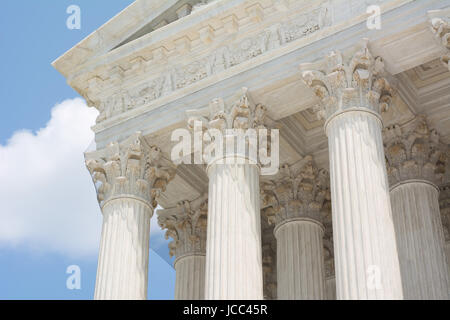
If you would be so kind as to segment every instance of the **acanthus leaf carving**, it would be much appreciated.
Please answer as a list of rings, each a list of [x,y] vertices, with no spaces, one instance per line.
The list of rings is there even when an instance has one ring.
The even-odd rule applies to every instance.
[[[368,48],[368,42],[364,40],[362,46],[348,60],[340,51],[333,51],[322,60],[317,63],[311,64],[305,64],[301,66],[303,82],[311,88],[320,101],[320,107],[323,111],[321,114],[327,119],[338,113],[349,109],[358,108],[364,108],[369,110],[378,114],[387,110],[391,103],[395,91],[391,85],[394,80],[388,80],[389,76],[384,69],[384,63],[381,57],[373,57]]]
[[[447,161],[444,144],[440,142],[440,138],[436,130],[429,128],[425,116],[418,116],[414,121],[403,127],[396,125],[388,127],[383,131],[386,154],[388,178],[391,186],[406,180],[417,179],[426,180],[439,186],[445,171],[445,165]]]
[[[166,229],[166,239],[172,238],[173,240],[169,245],[170,255],[178,257],[188,254],[205,254],[206,250],[206,235],[207,221],[208,203],[207,194],[205,194],[192,201],[181,201],[175,208],[163,209],[157,211],[158,219],[158,223],[162,229]]]
[[[307,156],[293,165],[285,165],[281,166],[279,173],[268,181],[263,182],[261,188],[262,195],[261,197],[262,201],[261,205],[270,223],[278,224],[290,219],[301,218],[309,218],[321,222],[322,220],[322,211],[325,203],[331,199],[329,184],[329,175],[327,171],[316,166],[311,156]]]
[[[148,145],[140,133],[136,133],[121,143],[115,142],[109,144],[106,148],[91,152],[85,153],[86,165],[91,175],[97,191],[97,195],[100,206],[104,206],[107,201],[116,198],[132,196],[141,200],[147,203],[154,208],[157,206],[157,199],[175,175],[175,166],[163,157],[161,151],[158,147]]]

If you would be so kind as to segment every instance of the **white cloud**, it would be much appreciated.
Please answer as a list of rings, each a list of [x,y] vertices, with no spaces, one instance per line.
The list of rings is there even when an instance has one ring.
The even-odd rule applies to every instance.
[[[35,133],[25,130],[16,132],[8,141],[6,145],[0,145],[0,246],[26,246],[37,252],[55,252],[71,257],[96,256],[100,241],[102,217],[96,198],[94,186],[84,163],[84,153],[94,139],[94,135],[90,128],[95,122],[97,111],[87,107],[82,99],[65,100],[53,108],[50,120],[44,128]],[[153,245],[161,246],[163,235],[154,215],[151,230]]]
[[[52,109],[51,118],[46,127],[34,133],[25,130],[14,133],[5,146],[0,145],[0,244],[6,246],[25,245],[39,251],[52,251],[71,256],[91,255],[97,251],[101,226],[101,215],[96,200],[94,188],[89,175],[84,165],[83,153],[95,137],[89,128],[94,124],[97,113],[94,109],[88,108],[82,99],[65,100]]]

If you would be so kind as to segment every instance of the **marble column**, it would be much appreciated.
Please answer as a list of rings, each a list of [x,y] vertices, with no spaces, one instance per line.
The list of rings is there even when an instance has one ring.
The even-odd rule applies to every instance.
[[[439,190],[437,186],[440,182],[445,169],[445,163],[444,144],[439,143],[439,136],[435,130],[430,130],[424,117],[419,116],[413,121],[402,127],[395,125],[384,130],[389,181],[391,186],[391,195],[394,223],[396,232],[403,286],[404,299],[423,299],[429,300],[448,299],[448,272],[445,254],[443,230],[439,208]]]
[[[204,195],[192,201],[184,201],[179,203],[177,207],[159,210],[157,211],[158,217],[158,222],[162,229],[166,229],[166,238],[172,238],[173,240],[169,245],[170,251],[170,255],[176,257],[174,264],[176,272],[175,300],[204,300],[205,296],[205,257],[207,216],[208,206],[207,195]]]
[[[274,232],[277,242],[277,297],[281,300],[321,300],[325,298],[325,276],[323,242],[324,229],[321,219],[321,212],[325,199],[329,198],[328,173],[324,170],[319,170],[313,162],[311,155],[290,166],[282,166],[278,175],[271,182],[263,184],[266,192],[272,192],[277,200],[275,211],[271,210],[267,212],[273,212],[272,220],[275,224]]]
[[[207,174],[209,178],[208,207],[208,224],[207,229],[205,295],[206,300],[263,300],[263,282],[259,184],[260,167],[256,159],[244,151],[229,147],[231,140],[237,145],[236,135],[234,129],[258,128],[261,124],[258,112],[263,110],[251,102],[246,89],[242,89],[235,97],[225,101],[218,99],[213,100],[207,109],[188,112],[190,126],[194,127],[193,123],[201,121],[204,129],[209,129],[206,134],[216,137],[211,144],[206,144],[204,149],[207,166]],[[246,146],[253,150],[255,146],[246,142]]]
[[[112,143],[104,149],[85,154],[86,162],[97,190],[98,199],[103,213],[103,222],[94,299],[100,300],[123,300],[127,299],[138,300],[146,299],[147,295],[150,221],[156,204],[155,197],[163,190],[168,182],[173,176],[174,170],[159,169],[164,161],[158,148],[147,145],[138,133],[121,143]],[[165,168],[169,167],[164,163]]]
[[[382,58],[373,58],[365,43],[349,57],[334,51],[323,60],[317,63],[302,66],[302,75],[306,84],[311,87],[320,100],[321,114],[326,120],[325,131],[328,137],[333,215],[334,250],[335,258],[337,299],[403,299],[399,262],[392,216],[381,131],[382,125],[380,113],[388,106],[392,96],[392,90],[385,75]]]

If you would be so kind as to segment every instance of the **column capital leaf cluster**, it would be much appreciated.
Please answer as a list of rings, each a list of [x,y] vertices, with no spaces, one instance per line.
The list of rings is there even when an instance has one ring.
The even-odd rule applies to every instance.
[[[166,229],[166,239],[172,238],[173,240],[169,245],[170,255],[178,258],[184,255],[191,254],[205,254],[206,250],[206,234],[207,224],[208,202],[207,193],[192,201],[180,201],[177,206],[173,208],[157,210],[158,222],[161,228]]]
[[[174,178],[176,171],[176,167],[168,160],[164,158],[159,147],[148,144],[139,131],[122,142],[113,142],[103,149],[85,153],[85,159],[86,165],[91,175],[96,188],[98,201],[102,208],[108,201],[118,198],[132,198],[143,201],[153,208],[157,207],[157,200],[161,193],[165,191],[167,184]]]
[[[283,222],[291,219],[302,218],[309,218],[321,222],[325,203],[331,200],[329,182],[329,174],[327,170],[318,168],[314,162],[312,156],[305,156],[304,158],[292,165],[282,165],[277,175],[266,181],[262,182],[261,191],[262,207],[269,220],[270,223],[278,225]]]
[[[193,130],[195,121],[199,121],[203,124],[203,129],[217,129],[224,133],[226,129],[267,129],[273,122],[267,115],[267,108],[261,104],[255,104],[252,99],[247,88],[243,87],[228,101],[221,98],[216,98],[211,101],[207,107],[195,110],[188,110],[186,113],[188,120],[188,127]]]
[[[395,125],[385,128],[383,132],[388,176],[391,187],[399,183],[409,180],[426,180],[438,186],[441,184],[445,169],[447,158],[444,144],[440,142],[440,137],[437,131],[429,127],[424,116],[417,116],[413,121],[403,126]]]
[[[314,93],[320,100],[320,108],[319,117],[328,120],[339,113],[355,109],[364,109],[372,112],[378,115],[387,110],[391,104],[392,99],[395,92],[392,86],[393,80],[386,72],[383,59],[372,55],[368,47],[368,43],[365,39],[362,44],[352,50],[351,54],[344,54],[339,51],[333,51],[323,59],[315,63],[301,65],[302,78],[306,85],[313,89]]]

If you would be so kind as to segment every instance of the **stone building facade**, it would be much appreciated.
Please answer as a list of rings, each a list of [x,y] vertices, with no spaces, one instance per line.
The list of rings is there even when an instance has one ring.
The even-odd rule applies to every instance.
[[[172,241],[168,247],[175,260],[177,299],[450,299],[450,0],[442,0],[137,0],[52,64],[99,114],[94,128],[97,149],[84,155],[96,188],[103,218],[95,299],[146,299],[147,287],[150,220],[158,204],[158,223]],[[267,139],[268,152],[280,158],[276,171],[268,174],[260,160],[233,148],[211,159],[203,156],[216,139],[202,140],[212,130],[230,140],[231,129],[278,131],[277,139]],[[196,123],[200,126],[202,150],[186,156],[195,163],[174,160],[174,131],[184,129],[194,134]],[[246,152],[256,146],[245,140]]]

